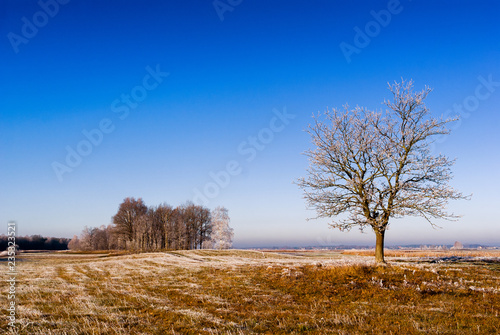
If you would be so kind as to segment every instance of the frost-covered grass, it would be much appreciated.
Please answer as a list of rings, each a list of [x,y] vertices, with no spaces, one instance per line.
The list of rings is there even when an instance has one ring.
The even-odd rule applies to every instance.
[[[19,320],[17,329],[19,334],[300,334],[418,334],[423,332],[433,334],[500,334],[500,269],[498,263],[444,263],[434,264],[391,260],[390,265],[385,267],[374,266],[372,257],[342,255],[338,252],[269,252],[234,250],[225,251],[199,250],[127,255],[85,254],[46,254],[24,255],[25,260],[18,263],[17,303]],[[8,329],[5,309],[1,319],[1,330]],[[8,306],[5,292],[0,298],[1,306]]]

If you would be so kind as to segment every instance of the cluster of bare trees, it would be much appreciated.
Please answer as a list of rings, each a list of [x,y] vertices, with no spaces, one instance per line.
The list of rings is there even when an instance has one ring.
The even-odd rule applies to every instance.
[[[113,233],[113,228],[111,224],[106,227],[104,225],[100,227],[85,227],[79,237],[75,235],[68,244],[68,249],[73,250],[83,250],[87,251],[96,250],[103,250],[118,249],[118,246],[116,237]]]
[[[232,244],[232,230],[229,226],[229,217],[227,213],[227,209],[218,207],[213,213],[216,220],[212,221],[212,212],[207,208],[189,202],[175,208],[167,204],[147,207],[142,199],[126,198],[120,205],[117,213],[112,218],[112,225],[95,228],[85,228],[79,238],[75,236],[68,247],[73,250],[134,250],[149,251],[173,249],[230,248]],[[213,222],[216,222],[216,234],[211,238]]]
[[[69,239],[67,238],[48,237],[44,237],[40,235],[33,235],[29,236],[16,236],[16,243],[21,250],[66,250],[68,245]],[[6,250],[8,246],[8,242],[9,240],[7,235],[0,235],[0,250]]]

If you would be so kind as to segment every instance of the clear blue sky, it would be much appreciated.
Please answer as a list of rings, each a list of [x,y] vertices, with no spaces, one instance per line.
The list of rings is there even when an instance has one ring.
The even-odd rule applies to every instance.
[[[438,222],[444,229],[434,230],[422,219],[411,218],[394,221],[386,236],[387,244],[414,243],[500,243],[498,156],[500,115],[500,29],[498,25],[499,1],[278,1],[220,0],[190,1],[48,1],[1,0],[0,5],[0,95],[0,222],[18,221],[19,233],[70,237],[86,226],[108,225],[120,202],[127,196],[142,197],[149,206],[166,202],[174,206],[189,200],[205,203],[210,209],[222,204],[229,209],[237,247],[271,245],[374,244],[374,233],[344,232],[329,229],[326,221],[305,221],[315,213],[307,210],[300,189],[291,182],[304,175],[308,162],[301,153],[309,147],[309,137],[304,131],[313,113],[348,103],[380,110],[383,99],[389,97],[386,82],[413,77],[417,89],[429,84],[434,90],[426,102],[435,117],[462,106],[463,119],[450,136],[433,150],[457,158],[452,185],[465,193],[474,193],[471,201],[451,204],[450,210],[465,215],[459,222]],[[67,150],[83,153],[79,160]],[[214,173],[219,176],[219,187],[214,184]]]

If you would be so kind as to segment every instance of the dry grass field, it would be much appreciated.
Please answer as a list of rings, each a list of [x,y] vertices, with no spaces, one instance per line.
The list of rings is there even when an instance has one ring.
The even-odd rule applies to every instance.
[[[490,258],[480,259],[458,259],[436,263],[416,253],[389,254],[388,266],[378,267],[373,264],[373,258],[354,252],[302,252],[214,251],[203,250],[140,254],[80,254],[58,253],[20,254],[17,289],[18,319],[16,331],[9,328],[5,310],[1,318],[1,330],[8,334],[285,334],[500,334],[500,265],[498,252],[478,255]],[[1,294],[0,302],[7,307],[7,294]],[[446,252],[436,255],[426,253],[425,257],[446,257]]]

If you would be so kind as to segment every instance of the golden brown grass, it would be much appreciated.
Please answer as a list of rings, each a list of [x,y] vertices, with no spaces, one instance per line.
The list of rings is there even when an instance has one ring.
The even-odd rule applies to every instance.
[[[214,251],[202,250],[115,256],[97,255],[65,255],[58,254],[27,256],[25,261],[18,263],[18,334],[311,334],[493,334],[500,333],[499,263],[483,264],[429,264],[398,262],[382,268],[371,264],[372,258],[353,256],[340,257],[338,253],[305,254],[291,256],[283,254],[233,250],[229,251]],[[1,329],[8,329],[6,317],[2,314]],[[8,302],[4,293],[0,299],[3,306]]]

